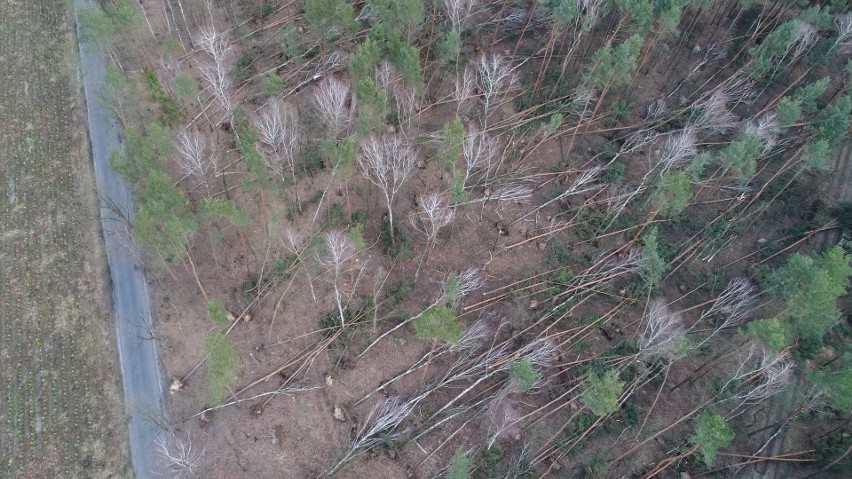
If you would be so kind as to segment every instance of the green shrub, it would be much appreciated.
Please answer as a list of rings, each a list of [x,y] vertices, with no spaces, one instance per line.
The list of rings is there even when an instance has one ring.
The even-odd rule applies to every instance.
[[[336,229],[342,228],[346,223],[343,205],[335,202],[330,204],[324,213],[324,217],[325,223],[328,227]]]
[[[446,171],[454,171],[456,164],[461,157],[463,152],[464,137],[465,133],[463,124],[460,118],[456,117],[452,121],[446,122],[443,126],[442,133],[443,139],[439,150],[438,157],[439,161]]]
[[[666,262],[661,255],[657,227],[649,227],[648,231],[642,238],[644,250],[641,260],[639,261],[640,275],[648,285],[654,288],[659,287],[666,269]]]
[[[143,82],[148,90],[152,100],[156,102],[159,106],[161,111],[161,120],[167,125],[174,126],[182,121],[182,110],[177,101],[164,90],[153,70],[146,70],[143,76]]]
[[[391,234],[389,221],[383,221],[381,225],[381,234],[379,243],[382,252],[392,259],[403,259],[409,257],[412,251],[412,247],[414,242],[410,232],[400,224],[395,225],[393,229],[393,237]]]
[[[217,198],[206,198],[201,201],[201,211],[202,217],[215,221],[222,219],[228,220],[233,225],[238,228],[247,226],[251,223],[251,219],[247,213],[239,208],[233,200]]]
[[[605,479],[609,478],[607,461],[605,452],[601,451],[589,462],[583,465],[583,479]]]
[[[754,174],[756,167],[756,163],[763,152],[763,143],[760,137],[751,133],[746,132],[742,132],[738,137],[722,150],[719,154],[720,161],[724,167],[734,172],[736,176],[742,179],[749,178]]]
[[[837,299],[846,294],[852,272],[851,258],[839,247],[835,247],[823,253],[806,256],[797,253],[790,257],[784,266],[769,274],[765,280],[764,285],[768,292],[784,300],[784,307],[779,317],[790,333],[790,340],[798,339],[801,347],[802,342],[820,342],[823,335],[835,324],[840,315],[837,305]]]
[[[190,76],[185,73],[178,73],[174,79],[173,86],[176,93],[181,100],[188,104],[195,104],[199,101],[200,89],[196,83]]]
[[[501,464],[504,456],[504,452],[502,448],[499,444],[494,444],[489,448],[480,450],[475,457],[475,469],[476,473],[474,477],[478,478],[495,478],[500,477],[501,468]]]
[[[257,21],[262,21],[266,19],[274,13],[276,9],[276,4],[272,2],[267,3],[265,2],[261,5],[253,6],[251,11],[253,19]]]
[[[436,52],[437,58],[444,66],[455,64],[458,60],[461,50],[462,41],[460,33],[455,30],[450,31],[445,33],[441,36]]]
[[[279,95],[286,87],[286,82],[279,76],[273,72],[267,75],[263,85],[263,90],[265,94],[271,97]]]
[[[359,26],[355,18],[353,6],[344,0],[307,0],[305,4],[304,19],[314,37],[327,41],[339,36],[347,38],[357,32]]]
[[[244,82],[251,78],[255,75],[256,71],[253,60],[253,56],[249,53],[243,53],[238,59],[236,63],[235,70],[236,70],[235,75],[236,82],[239,84]]]
[[[842,429],[817,439],[814,442],[815,455],[817,459],[817,465],[821,470],[845,454],[845,458],[828,469],[827,471],[844,473],[842,472],[852,473],[852,455],[847,454],[850,447],[852,447],[852,435],[850,435]]]
[[[642,408],[637,404],[635,402],[629,401],[622,406],[621,415],[625,425],[629,427],[633,427],[638,426],[640,421],[642,417]]]
[[[197,229],[197,221],[190,211],[187,199],[181,191],[173,186],[173,182],[165,173],[157,171],[151,171],[135,219],[135,224],[132,230],[133,236],[144,250],[168,262],[181,257],[186,253],[186,243],[195,233]]]
[[[624,178],[624,174],[627,168],[626,164],[622,162],[615,162],[606,168],[604,175],[604,180],[609,183],[618,183],[622,182]]]

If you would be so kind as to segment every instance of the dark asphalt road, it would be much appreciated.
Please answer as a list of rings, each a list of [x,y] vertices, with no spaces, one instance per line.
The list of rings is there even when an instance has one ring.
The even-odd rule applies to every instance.
[[[120,132],[117,122],[108,110],[102,107],[97,96],[106,70],[103,56],[98,50],[81,46],[82,81],[86,98],[88,125],[98,192],[101,199],[101,220],[110,273],[113,312],[115,320],[126,408],[130,420],[129,427],[132,460],[137,479],[154,477],[153,441],[162,431],[158,425],[168,416],[165,400],[163,380],[155,342],[151,340],[152,320],[147,286],[139,258],[138,247],[130,241],[125,222],[120,220],[117,210],[128,216],[131,221],[134,209],[129,185],[109,168],[109,157],[113,150],[120,147]],[[92,0],[74,0],[74,9],[95,4]]]

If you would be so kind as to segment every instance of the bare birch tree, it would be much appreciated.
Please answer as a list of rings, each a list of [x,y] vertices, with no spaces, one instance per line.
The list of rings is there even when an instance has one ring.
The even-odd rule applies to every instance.
[[[336,138],[347,129],[351,121],[351,108],[347,107],[347,101],[349,100],[351,88],[349,83],[343,80],[339,80],[332,76],[327,76],[317,87],[314,91],[313,98],[314,106],[320,119],[327,128],[332,137]]]
[[[499,143],[497,139],[484,131],[471,124],[466,132],[463,144],[463,158],[465,163],[464,176],[464,187],[482,186],[486,186],[494,174],[496,160],[500,151]],[[478,180],[475,185],[470,183],[471,178],[476,174],[480,175]]]
[[[693,328],[701,322],[715,317],[719,318],[710,335],[701,341],[696,347],[700,347],[723,330],[739,327],[744,324],[756,308],[756,288],[747,278],[738,277],[731,280],[709,309],[703,312]]]
[[[467,65],[463,71],[464,72],[459,72],[456,76],[453,86],[453,91],[452,95],[457,106],[456,115],[460,115],[462,108],[473,96],[476,83],[476,73],[474,69]]]
[[[780,130],[774,111],[763,115],[754,121],[750,122],[746,125],[745,131],[758,137],[763,141],[763,154],[767,153],[778,143],[778,137]]]
[[[350,269],[350,260],[352,260],[357,252],[355,246],[345,233],[338,231],[325,233],[325,247],[324,251],[316,253],[316,258],[318,263],[327,269],[330,274],[329,281],[334,289],[335,299],[341,324],[341,328],[345,327],[345,316],[343,302],[343,294],[341,290],[341,276]]]
[[[737,117],[728,109],[727,105],[731,100],[729,95],[723,90],[717,89],[705,100],[697,105],[701,112],[693,125],[697,128],[712,133],[727,133],[736,127],[737,123]]]
[[[837,29],[837,37],[831,48],[833,50],[839,47],[843,50],[847,50],[852,42],[852,13],[838,14],[834,19],[834,23]]]
[[[414,112],[417,94],[415,88],[407,86],[393,65],[388,60],[382,60],[376,68],[374,76],[376,81],[376,85],[385,91],[389,97],[393,99],[398,119],[400,124],[405,123],[409,124]]]
[[[449,225],[455,219],[455,209],[450,206],[449,198],[444,195],[437,193],[430,193],[420,198],[419,205],[419,210],[410,217],[411,225],[426,236],[426,244],[415,274],[414,280],[416,284],[420,269],[428,256],[429,251],[434,247],[437,237],[441,229]]]
[[[402,186],[412,176],[418,153],[400,134],[389,134],[380,137],[370,136],[361,143],[361,154],[357,157],[357,162],[362,173],[368,180],[381,189],[385,197],[389,220],[389,229],[392,242],[394,237],[393,204]]]
[[[178,134],[176,148],[177,154],[175,158],[178,166],[184,175],[196,178],[204,184],[208,197],[211,194],[210,179],[216,175],[218,168],[218,161],[216,155],[212,154],[205,138],[197,129],[185,129]]]
[[[644,360],[653,357],[665,357],[672,360],[675,356],[686,332],[682,324],[682,319],[680,315],[669,310],[662,298],[652,301],[640,336],[637,342],[639,358]]]
[[[452,29],[460,33],[462,32],[473,11],[473,9],[477,2],[477,0],[444,0],[444,6],[451,25]]]
[[[269,100],[253,119],[253,123],[258,131],[258,137],[265,163],[283,181],[288,174],[296,181],[296,174],[295,161],[298,150],[300,129],[296,112],[294,108],[277,100]]]
[[[430,193],[420,198],[419,205],[419,210],[411,216],[411,221],[412,225],[426,236],[427,240],[427,249],[433,246],[438,234],[442,228],[449,225],[455,217],[455,210],[450,206],[449,199],[444,195],[437,193]]]
[[[718,401],[717,404],[733,401],[736,406],[726,415],[726,419],[731,419],[741,414],[749,407],[768,399],[783,390],[788,383],[794,365],[786,353],[777,354],[769,352],[752,342],[749,348],[737,358],[737,368],[720,389],[720,394],[730,393]]]
[[[664,174],[674,167],[678,166],[687,159],[697,154],[697,138],[696,131],[692,128],[686,128],[677,132],[670,134],[666,139],[658,164],[660,170],[659,174]]]
[[[483,126],[487,125],[488,117],[492,107],[513,88],[517,86],[518,79],[513,66],[500,55],[495,53],[487,54],[482,53],[475,61],[475,66],[478,77],[477,83],[483,103]]]
[[[230,42],[226,35],[218,32],[212,27],[202,27],[194,39],[195,43],[209,56],[210,63],[203,64],[200,68],[201,75],[211,93],[225,114],[223,121],[231,122],[235,108],[231,80],[228,70],[228,65],[231,49]]]

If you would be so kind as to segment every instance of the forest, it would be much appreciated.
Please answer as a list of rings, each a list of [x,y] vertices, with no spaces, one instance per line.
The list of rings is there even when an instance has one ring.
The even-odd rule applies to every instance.
[[[168,432],[156,446],[157,458],[173,478],[532,478],[847,477],[852,471],[852,321],[852,142],[846,139],[852,109],[852,6],[845,0],[217,0],[103,0],[78,14],[82,41],[111,59],[101,101],[122,123],[124,147],[110,162],[134,186],[137,212],[126,220],[126,239],[142,246],[158,325],[146,340],[156,341],[169,377],[171,417],[159,419]]]

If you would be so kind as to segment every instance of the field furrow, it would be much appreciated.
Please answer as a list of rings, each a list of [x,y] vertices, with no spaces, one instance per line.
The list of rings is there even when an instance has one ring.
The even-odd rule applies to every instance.
[[[64,44],[73,45],[68,4],[55,0],[0,3],[0,114],[0,121],[5,126],[0,143],[0,280],[0,351],[3,367],[0,371],[0,477],[42,478],[104,477],[122,472],[127,462],[112,323],[106,311],[94,192],[91,188],[91,172],[77,94],[63,56]]]

